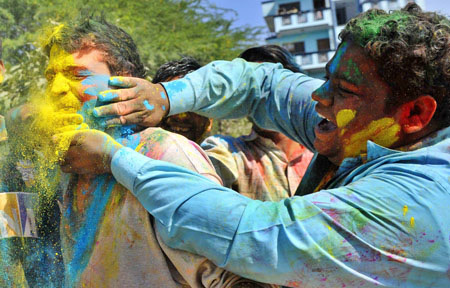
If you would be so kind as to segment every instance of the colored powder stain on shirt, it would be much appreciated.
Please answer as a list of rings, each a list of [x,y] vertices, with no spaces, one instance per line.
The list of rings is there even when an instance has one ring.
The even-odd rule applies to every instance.
[[[96,184],[96,188],[92,193],[92,198],[91,205],[86,212],[86,216],[85,221],[74,236],[74,244],[71,252],[73,255],[71,261],[67,263],[68,271],[67,275],[69,275],[68,283],[77,283],[82,272],[88,263],[89,259],[86,256],[95,241],[96,231],[93,227],[97,227],[101,220],[107,203],[116,181],[112,180],[110,175],[100,175],[95,180]]]
[[[408,206],[406,205],[404,205],[403,210],[403,216],[407,216],[406,215],[408,211]]]
[[[179,79],[181,80],[175,80],[167,83],[166,82],[165,87],[168,95],[180,94],[180,96],[182,91],[187,88],[187,86],[185,82],[183,82],[183,80]]]
[[[337,114],[337,119],[336,117],[338,127],[341,128],[345,127],[348,123],[354,119],[356,115],[356,111],[351,109],[341,109]]]
[[[148,104],[150,103],[146,100],[145,99],[143,103],[146,108],[146,109],[150,110],[150,111],[154,109],[154,105],[150,104]]]
[[[414,217],[411,217],[410,220],[410,225],[413,229],[415,226],[415,221]]]

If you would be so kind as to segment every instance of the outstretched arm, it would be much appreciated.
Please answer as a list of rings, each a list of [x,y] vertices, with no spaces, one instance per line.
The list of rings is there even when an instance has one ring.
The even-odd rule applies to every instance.
[[[191,111],[212,118],[237,118],[249,115],[261,127],[279,131],[305,145],[308,149],[313,150],[314,132],[314,127],[320,120],[314,109],[316,103],[311,100],[311,93],[322,85],[323,81],[284,69],[280,64],[264,63],[249,63],[239,58],[232,61],[215,61],[187,75],[181,79],[162,84],[163,90],[160,85],[151,84],[141,79],[121,77],[119,82],[116,77],[110,85],[129,89],[110,90],[99,95],[99,100],[108,102],[112,101],[116,103],[97,108],[95,114],[100,117],[114,115],[122,115],[114,121],[120,124],[133,123],[146,126],[158,124],[161,117],[166,115],[170,105],[170,115]]]
[[[404,276],[414,269],[423,269],[427,275],[427,281],[446,272],[448,261],[440,261],[439,253],[426,254],[431,244],[414,234],[421,229],[434,233],[440,229],[439,220],[427,212],[433,203],[418,204],[412,194],[419,195],[422,187],[439,192],[440,198],[448,192],[422,172],[410,172],[410,165],[385,165],[381,168],[363,171],[346,186],[317,192],[303,197],[294,197],[276,202],[252,200],[183,168],[160,161],[147,159],[126,148],[115,153],[112,162],[112,172],[118,181],[128,188],[155,218],[162,238],[169,246],[205,256],[219,266],[247,278],[263,282],[295,287],[301,286],[312,287],[325,280],[328,287],[339,287],[359,282],[363,286],[401,286]],[[414,210],[414,217],[421,217],[422,227],[405,213],[404,206]],[[426,258],[435,264],[421,264]],[[431,223],[437,224],[436,228],[429,228]],[[404,243],[414,242],[412,246]]]

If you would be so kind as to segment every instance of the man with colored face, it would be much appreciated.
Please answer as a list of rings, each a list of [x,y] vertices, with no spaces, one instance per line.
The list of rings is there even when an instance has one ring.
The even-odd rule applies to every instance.
[[[212,124],[212,119],[205,117],[199,115],[191,112],[187,112],[171,116],[163,119],[160,125],[165,130],[182,135],[187,138],[199,144],[201,143],[207,133],[211,130]],[[152,81],[154,83],[166,82],[178,79],[183,77],[187,74],[201,68],[200,64],[194,59],[190,57],[183,57],[182,59],[168,62],[159,67]]]
[[[108,157],[108,163],[71,161],[74,170],[93,169],[110,172],[133,193],[151,214],[159,221],[162,238],[169,246],[201,254],[229,270],[251,279],[293,287],[450,287],[450,216],[448,206],[450,199],[450,121],[449,92],[450,20],[444,16],[423,12],[416,4],[410,3],[404,9],[390,13],[379,10],[371,10],[351,19],[341,33],[342,44],[328,66],[326,83],[282,69],[280,65],[247,63],[242,60],[214,62],[179,80],[163,84],[168,98],[164,102],[156,93],[156,86],[136,94],[137,100],[147,94],[157,108],[170,103],[170,115],[186,111],[195,111],[209,117],[239,117],[249,114],[259,126],[280,131],[317,152],[294,197],[277,202],[251,200],[228,189],[218,186],[187,170],[161,161],[147,159],[127,148],[112,152],[90,148],[90,143],[102,140],[97,135],[77,134],[72,140],[72,145],[79,145],[77,155]],[[122,79],[123,84],[139,89],[144,84],[133,79]],[[154,122],[166,114],[157,109],[146,121]],[[110,122],[132,122],[133,116],[122,116]],[[100,109],[106,114],[116,112],[117,104]],[[117,99],[131,90],[114,91]]]
[[[180,287],[185,284],[191,287],[237,287],[241,284],[250,283],[256,287],[270,287],[240,277],[219,268],[203,257],[170,248],[158,242],[159,235],[153,228],[152,220],[134,196],[109,175],[71,175],[62,196],[62,209],[61,232],[63,256],[66,270],[65,281],[66,286],[115,287]],[[45,48],[49,56],[49,63],[45,73],[49,82],[46,98],[44,112],[53,111],[39,116],[51,120],[54,116],[60,119],[65,115],[66,125],[57,129],[54,138],[57,144],[56,149],[63,149],[68,136],[74,131],[92,128],[104,130],[122,144],[147,156],[175,163],[197,172],[210,181],[220,184],[220,180],[204,152],[194,143],[181,136],[156,128],[151,128],[137,132],[140,128],[135,126],[111,127],[93,117],[92,110],[98,103],[97,95],[100,91],[109,89],[108,80],[111,75],[144,78],[144,70],[131,37],[119,28],[101,20],[88,19],[81,22],[54,28]],[[70,169],[70,163],[62,163],[62,171]],[[112,141],[103,146],[115,150],[115,145]]]

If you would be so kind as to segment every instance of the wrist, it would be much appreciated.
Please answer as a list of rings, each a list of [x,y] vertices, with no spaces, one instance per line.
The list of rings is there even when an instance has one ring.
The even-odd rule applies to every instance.
[[[168,94],[165,88],[162,84],[158,83],[159,84],[155,84],[158,86],[157,91],[160,92],[159,95],[162,99],[162,105],[161,105],[163,112],[163,117],[161,118],[164,118],[168,116],[170,109],[170,103],[169,99]]]
[[[112,160],[114,156],[123,146],[114,140],[112,139],[108,139],[106,145],[107,149],[106,150],[106,155],[104,163],[105,172],[110,173],[111,173],[111,168]]]

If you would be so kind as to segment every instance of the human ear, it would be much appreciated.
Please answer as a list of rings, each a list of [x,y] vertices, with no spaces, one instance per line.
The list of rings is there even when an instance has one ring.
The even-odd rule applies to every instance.
[[[205,133],[207,133],[211,131],[213,124],[213,119],[210,118],[207,126],[205,130]]]
[[[412,101],[406,103],[401,106],[399,111],[401,111],[399,122],[401,124],[402,130],[405,134],[410,134],[415,133],[422,130],[428,125],[435,113],[437,106],[435,99],[429,95],[423,95]]]

